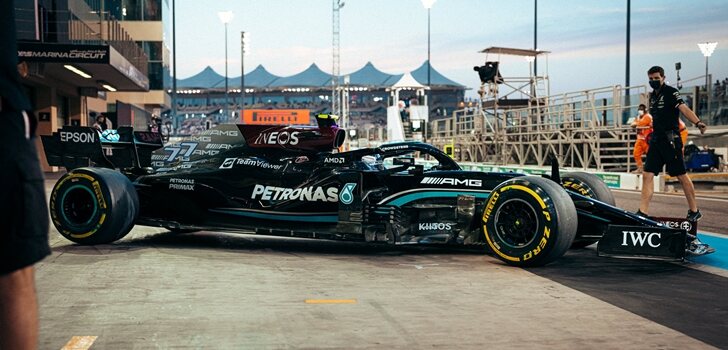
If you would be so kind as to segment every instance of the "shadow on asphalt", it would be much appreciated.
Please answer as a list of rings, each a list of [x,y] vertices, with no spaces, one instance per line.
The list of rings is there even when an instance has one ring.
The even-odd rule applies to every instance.
[[[110,244],[91,246],[82,246],[70,242],[66,245],[54,246],[53,251],[61,251],[67,254],[97,254],[101,251],[105,254],[123,253],[148,248],[189,249],[203,249],[237,251],[247,251],[268,250],[287,253],[302,253],[348,255],[396,255],[439,254],[447,254],[484,255],[484,247],[443,246],[429,245],[391,245],[385,244],[282,237],[242,234],[200,231],[193,233],[182,233],[164,232],[146,235],[138,238],[129,238]]]
[[[720,348],[728,348],[728,279],[723,277],[688,268],[684,264],[656,261],[607,258],[597,257],[593,248],[569,251],[564,257],[545,267],[529,270],[535,274],[541,276],[582,292]]]
[[[598,257],[593,247],[588,249],[571,250],[562,258],[547,266],[527,270],[532,273],[571,288],[720,348],[728,348],[728,279],[722,277],[688,268],[680,263]],[[465,249],[461,247],[397,246],[378,244],[236,234],[213,232],[180,233],[162,232],[135,238],[131,237],[113,244],[93,246],[82,246],[70,243],[53,247],[54,251],[77,255],[120,254],[155,249],[227,251],[251,252],[266,251],[293,254],[301,254],[404,257],[426,255],[484,255],[483,248]],[[505,265],[495,262],[494,266]],[[137,254],[130,254],[132,260]]]

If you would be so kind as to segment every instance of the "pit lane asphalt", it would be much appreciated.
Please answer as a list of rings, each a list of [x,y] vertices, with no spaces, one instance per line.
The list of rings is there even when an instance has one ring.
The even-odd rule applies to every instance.
[[[91,349],[161,349],[330,348],[481,348],[489,346],[500,348],[728,348],[728,279],[666,262],[621,260],[596,257],[593,249],[570,251],[564,258],[547,267],[527,270],[509,267],[496,259],[478,252],[415,247],[397,247],[206,232],[178,235],[157,228],[137,227],[119,243],[89,247],[76,245],[62,238],[53,227],[50,236],[53,254],[37,265],[37,284],[41,314],[41,349],[59,349],[74,336],[97,336]],[[722,233],[718,214],[725,203],[700,201],[705,216],[700,228]],[[682,215],[685,200],[656,196],[653,205],[654,215]],[[635,194],[615,193],[619,205],[629,209]],[[321,304],[306,303],[306,299],[325,302]],[[55,181],[47,181],[48,192]]]

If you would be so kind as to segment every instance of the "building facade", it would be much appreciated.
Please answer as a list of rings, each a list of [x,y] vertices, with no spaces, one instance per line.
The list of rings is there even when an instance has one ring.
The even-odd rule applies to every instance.
[[[149,92],[138,92],[130,91],[109,93],[107,101],[108,105],[108,110],[113,111],[116,106],[116,101],[131,104],[144,110],[148,116],[153,115],[160,116],[162,112],[171,107],[171,99],[168,90],[171,86],[170,64],[171,60],[171,14],[169,0],[97,0],[101,11],[107,13],[109,17],[116,19],[137,45],[143,49],[148,59],[147,68],[149,83]],[[140,121],[134,125],[141,129],[144,125]]]
[[[163,22],[166,0],[144,0],[136,1],[116,0],[36,0],[15,2],[19,69],[23,78],[23,84],[39,119],[39,134],[48,135],[65,125],[87,126],[94,122],[91,118],[92,112],[105,114],[115,127],[119,125],[132,125],[139,130],[147,128],[154,112],[168,108],[171,100],[165,90],[165,79],[169,82],[169,51],[166,47]],[[41,163],[46,171],[56,170],[47,165],[39,142]],[[120,21],[117,16],[125,13],[130,17],[134,15],[134,21]]]

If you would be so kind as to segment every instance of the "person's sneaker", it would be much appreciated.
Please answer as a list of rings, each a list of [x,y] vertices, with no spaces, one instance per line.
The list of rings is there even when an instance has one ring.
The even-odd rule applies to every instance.
[[[688,220],[696,222],[702,218],[702,213],[698,210],[694,212],[690,210],[688,210],[687,217],[686,216],[687,220]]]
[[[645,213],[641,212],[641,211],[639,208],[635,213],[636,215],[641,216],[645,218],[652,219],[652,217]]]
[[[707,244],[703,243],[696,237],[695,239],[688,243],[686,250],[688,254],[696,256],[709,254],[715,252],[715,249],[711,247]]]

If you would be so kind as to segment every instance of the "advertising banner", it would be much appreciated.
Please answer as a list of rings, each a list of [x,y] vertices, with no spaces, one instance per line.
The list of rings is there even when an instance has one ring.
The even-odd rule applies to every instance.
[[[267,125],[310,125],[310,111],[307,109],[245,109],[242,114],[242,124]]]
[[[91,63],[108,64],[110,51],[108,46],[100,45],[77,45],[38,43],[30,43],[18,42],[18,61],[46,62],[67,63]]]

